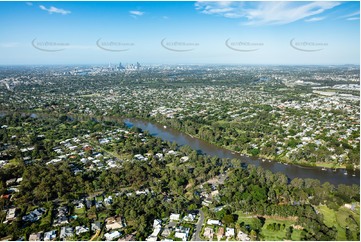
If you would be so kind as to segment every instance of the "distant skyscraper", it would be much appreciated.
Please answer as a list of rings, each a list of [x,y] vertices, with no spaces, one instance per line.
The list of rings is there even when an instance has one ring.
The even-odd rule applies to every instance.
[[[138,69],[139,70],[141,66],[139,62],[137,62],[136,65],[136,69]]]
[[[120,61],[118,68],[118,70],[124,70],[125,69],[124,65],[123,67]]]

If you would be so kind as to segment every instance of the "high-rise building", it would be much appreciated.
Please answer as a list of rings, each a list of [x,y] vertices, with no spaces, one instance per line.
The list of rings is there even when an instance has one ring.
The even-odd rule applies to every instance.
[[[124,70],[125,69],[124,65],[123,67],[120,61],[118,68],[118,70]]]

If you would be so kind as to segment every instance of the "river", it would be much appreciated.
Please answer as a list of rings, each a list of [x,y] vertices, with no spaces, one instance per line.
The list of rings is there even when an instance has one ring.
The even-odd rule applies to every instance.
[[[305,167],[289,164],[288,165],[268,160],[262,161],[262,159],[244,156],[239,154],[196,138],[169,127],[164,127],[163,125],[137,119],[125,119],[124,121],[127,126],[130,127],[134,126],[148,132],[153,136],[161,138],[163,140],[177,143],[179,145],[187,145],[201,153],[206,155],[215,156],[221,158],[239,159],[242,162],[255,165],[260,166],[273,172],[281,172],[291,179],[298,177],[299,178],[311,178],[320,180],[322,182],[328,182],[335,185],[342,184],[350,185],[355,184],[360,185],[360,174],[358,170],[356,172],[352,171],[347,171],[344,169],[338,169],[334,171],[330,169],[323,170],[319,167]]]
[[[174,142],[180,145],[187,145],[200,153],[221,158],[237,159],[244,163],[263,167],[275,173],[280,172],[284,174],[291,179],[298,177],[303,179],[308,178],[317,179],[321,181],[321,183],[328,182],[335,185],[342,184],[350,185],[355,184],[360,185],[360,170],[352,171],[347,171],[344,169],[338,169],[334,171],[330,169],[323,170],[319,167],[306,167],[289,164],[284,164],[277,162],[267,160],[263,161],[259,158],[243,156],[239,154],[218,146],[209,143],[169,127],[164,127],[163,125],[139,119],[125,119],[110,117],[104,117],[104,120],[120,122],[122,119],[128,127],[134,126],[148,132],[152,135],[166,141]],[[35,113],[20,113],[23,115],[30,115],[33,119],[39,116],[46,118],[50,115]],[[5,111],[0,111],[0,116],[4,116],[8,113]],[[67,117],[74,119],[71,115]],[[91,117],[87,117],[84,119],[88,119]]]

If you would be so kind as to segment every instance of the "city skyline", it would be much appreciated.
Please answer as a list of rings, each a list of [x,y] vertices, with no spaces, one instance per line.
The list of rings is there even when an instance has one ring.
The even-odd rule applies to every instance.
[[[360,54],[360,36],[359,3],[355,1],[339,2],[327,2],[323,1],[309,2],[193,2],[10,2],[0,2],[0,18],[3,23],[0,27],[0,53],[0,65],[83,64],[118,63],[122,60],[147,64],[238,64],[261,65],[328,65],[359,64]]]

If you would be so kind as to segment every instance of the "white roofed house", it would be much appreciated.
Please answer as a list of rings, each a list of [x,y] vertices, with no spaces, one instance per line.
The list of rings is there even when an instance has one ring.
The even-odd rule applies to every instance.
[[[108,197],[104,199],[104,202],[106,206],[108,206],[112,204],[113,200],[112,196],[108,196]]]
[[[12,178],[14,179],[10,179],[6,181],[6,186],[9,186],[16,183],[17,178]]]
[[[180,158],[180,162],[186,162],[190,159],[189,158],[188,156],[184,156]]]
[[[6,221],[8,222],[13,221],[16,217],[16,208],[12,208],[8,210],[6,216]]]
[[[216,225],[221,226],[221,222],[219,220],[215,220],[209,219],[207,222],[208,225]]]
[[[104,236],[107,241],[111,241],[120,237],[121,235],[122,234],[118,231],[110,231],[112,232],[105,233]]]
[[[77,202],[75,206],[76,209],[82,209],[84,206],[85,205],[81,202]]]
[[[186,215],[183,219],[184,221],[189,222],[193,222],[195,219],[196,215],[193,214],[190,214]]]
[[[235,232],[234,228],[228,228],[227,226],[225,236],[228,237],[234,237],[235,236]]]
[[[180,214],[176,214],[172,213],[170,216],[170,220],[173,221],[179,221],[180,219]]]
[[[52,231],[45,232],[44,235],[44,241],[51,241],[56,239],[56,230],[52,230]]]
[[[75,229],[77,235],[79,235],[85,233],[89,231],[89,228],[83,225],[84,226],[76,226]]]
[[[62,227],[60,231],[60,239],[65,239],[69,237],[72,237],[74,235],[73,230],[73,228],[69,227]]]
[[[175,229],[175,233],[174,237],[177,238],[181,239],[183,241],[187,241],[188,239],[189,234],[190,230],[190,228],[186,228],[181,226]]]
[[[153,231],[151,235],[150,234],[146,240],[147,241],[157,241],[157,237],[161,230],[161,226],[162,222],[160,219],[155,219],[153,223]]]
[[[186,233],[180,232],[176,232],[174,236],[176,237],[174,238],[178,238],[183,240],[181,241],[187,241],[188,234]]]

